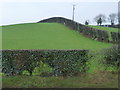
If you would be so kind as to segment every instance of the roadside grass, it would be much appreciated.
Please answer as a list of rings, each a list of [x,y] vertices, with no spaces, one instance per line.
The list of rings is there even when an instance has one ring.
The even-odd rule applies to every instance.
[[[29,23],[27,24],[20,24],[14,25],[2,26],[2,49],[97,49],[106,48],[112,46],[112,44],[103,42],[96,41],[89,38],[85,37],[78,32],[74,30],[72,30],[65,26],[61,24],[57,23]]]
[[[114,74],[110,72],[102,72],[104,73],[97,71],[99,72],[97,72],[93,74],[81,74],[80,76],[74,77],[65,77],[67,78],[61,77],[48,77],[32,76],[21,76],[7,77],[3,76],[2,84],[3,88],[118,88],[118,74]]]

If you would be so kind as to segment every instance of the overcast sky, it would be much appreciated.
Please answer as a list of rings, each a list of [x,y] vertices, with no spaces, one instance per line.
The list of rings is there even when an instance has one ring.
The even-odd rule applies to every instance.
[[[74,4],[76,5],[75,14],[75,21],[82,23],[83,23],[88,19],[90,20],[90,24],[95,24],[95,22],[93,20],[94,17],[99,14],[105,14],[107,16],[111,13],[117,13],[118,11],[118,0],[110,0],[105,2],[101,0],[97,0],[97,2],[93,1],[89,2],[85,0],[84,2],[80,1],[74,0],[74,2],[71,0],[63,0],[65,1],[59,0],[59,2],[51,1],[46,0],[46,2],[41,1],[41,2],[37,0],[30,0],[29,2],[25,0],[24,1],[22,0],[18,1],[12,0],[11,2],[7,0],[5,0],[1,3],[0,8],[0,15],[2,15],[0,19],[0,25],[8,25],[12,24],[27,23],[32,23],[37,22],[43,19],[51,17],[60,16],[65,17],[71,19],[72,19],[72,5]]]

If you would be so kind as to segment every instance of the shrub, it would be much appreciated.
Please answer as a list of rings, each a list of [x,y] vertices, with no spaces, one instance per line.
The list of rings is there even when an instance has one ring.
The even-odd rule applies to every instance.
[[[71,76],[75,74],[75,73],[84,72],[86,71],[86,63],[88,59],[87,54],[88,51],[84,50],[65,50],[61,51],[57,50],[59,51],[54,51],[51,53],[52,52],[47,52],[49,55],[47,58],[45,62],[49,64],[53,69],[54,75],[56,76],[60,75],[65,76]]]
[[[116,45],[110,48],[105,51],[104,62],[104,63],[108,68],[108,66],[117,67],[115,68],[119,69],[120,61],[120,45]]]
[[[2,50],[2,72],[6,73],[8,75],[18,75],[22,74],[23,71],[27,70],[30,74],[31,75],[35,68],[35,67],[39,67],[40,64],[38,63],[42,62],[47,64],[52,68],[54,75],[59,76],[57,75],[61,75],[65,76],[70,75],[70,76],[74,74],[74,73],[81,72],[85,72],[86,70],[86,63],[88,59],[87,56],[88,51],[86,50]]]
[[[120,43],[120,33],[116,32],[111,32],[112,42],[116,43]]]

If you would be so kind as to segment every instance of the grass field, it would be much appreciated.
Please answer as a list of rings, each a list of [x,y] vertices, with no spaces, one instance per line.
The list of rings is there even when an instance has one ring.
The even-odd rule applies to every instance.
[[[30,23],[26,24],[22,24],[14,25],[3,26],[2,29],[2,49],[98,49],[110,47],[112,44],[100,42],[87,38],[83,36],[78,32],[73,30],[71,30],[67,27],[61,24],[55,23]]]
[[[91,25],[87,25],[90,27],[102,30],[105,30],[111,32],[118,32],[118,29],[117,28],[107,27],[97,26]]]
[[[99,42],[83,36],[78,32],[70,29],[67,27],[61,24],[55,23],[29,23],[27,24],[23,24],[13,25],[3,26],[2,29],[2,45],[3,45],[2,49],[89,49],[90,51],[88,56],[94,56],[88,60],[90,61],[86,64],[89,66],[89,71],[88,69],[87,73],[81,74],[79,76],[69,77],[59,77],[61,76],[55,77],[51,77],[53,76],[47,77],[41,77],[40,74],[42,72],[49,72],[52,70],[46,65],[41,65],[40,70],[42,71],[35,69],[33,73],[33,76],[24,76],[29,74],[28,72],[24,72],[24,75],[18,76],[9,76],[3,75],[2,80],[2,84],[3,88],[51,88],[118,88],[118,74],[116,73],[112,73],[112,71],[115,71],[114,68],[108,67],[110,68],[103,67],[105,66],[98,61],[103,60],[103,54],[101,49],[107,48],[112,46],[113,45],[109,43]]]

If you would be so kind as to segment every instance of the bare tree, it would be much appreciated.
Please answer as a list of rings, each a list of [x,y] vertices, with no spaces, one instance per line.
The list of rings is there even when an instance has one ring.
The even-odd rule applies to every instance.
[[[95,23],[96,21],[98,26],[99,25],[100,25],[104,22],[106,22],[106,16],[104,14],[100,14],[98,15],[94,18]]]
[[[116,13],[112,13],[110,14],[109,15],[108,19],[111,23],[111,25],[114,25],[115,21],[117,21],[117,17],[118,18]]]

